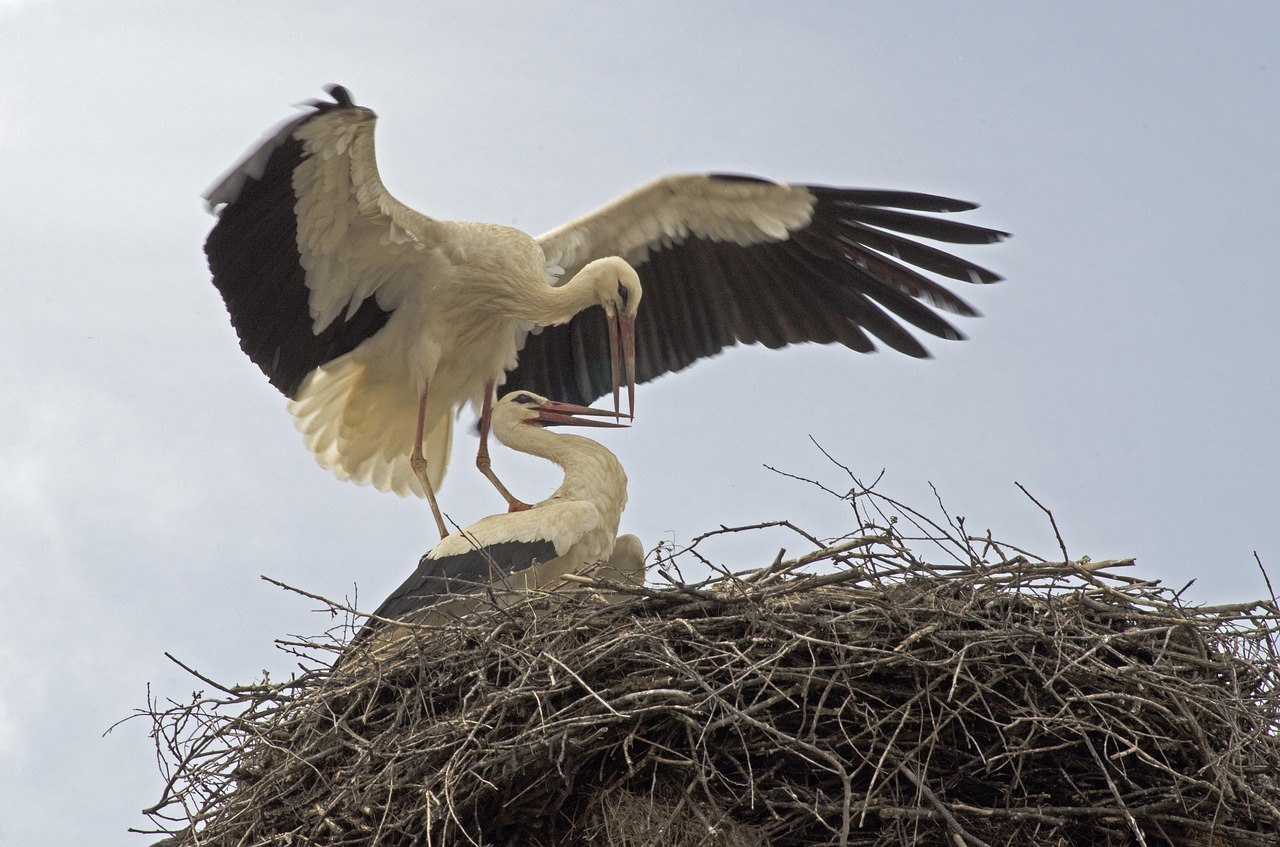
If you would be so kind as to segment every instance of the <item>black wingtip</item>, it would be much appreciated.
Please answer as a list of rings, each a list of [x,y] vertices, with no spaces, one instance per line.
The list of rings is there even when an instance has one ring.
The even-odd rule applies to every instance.
[[[299,104],[299,106],[310,107],[318,113],[324,113],[336,110],[349,109],[358,110],[372,117],[376,117],[376,113],[369,109],[356,104],[349,90],[344,86],[337,84],[328,84],[323,87],[324,91],[331,96],[333,100],[312,99]]]
[[[327,84],[322,89],[333,98],[337,106],[344,108],[357,108],[348,89],[340,84]]]

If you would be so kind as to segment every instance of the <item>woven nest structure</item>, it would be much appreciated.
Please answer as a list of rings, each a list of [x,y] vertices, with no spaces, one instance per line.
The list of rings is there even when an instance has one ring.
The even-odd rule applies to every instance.
[[[156,703],[148,710],[169,784],[149,813],[170,845],[252,845],[744,845],[1111,845],[1264,847],[1280,842],[1280,668],[1275,601],[1219,607],[1186,606],[1174,591],[1132,577],[1115,562],[1046,561],[919,519],[910,538],[896,519],[861,521],[858,533],[836,540],[811,539],[813,553],[700,583],[640,589],[604,586],[631,599],[607,603],[588,590],[568,600],[540,597],[413,634],[402,651],[383,657],[342,652],[343,634],[286,645],[303,658],[301,672],[286,682],[212,687],[190,703]],[[922,538],[949,554],[950,564],[930,563],[916,553]],[[669,550],[657,570],[670,570]]]

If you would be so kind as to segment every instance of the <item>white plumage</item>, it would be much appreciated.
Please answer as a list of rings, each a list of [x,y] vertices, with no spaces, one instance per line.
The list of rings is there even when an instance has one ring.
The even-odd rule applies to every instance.
[[[562,468],[565,478],[553,494],[524,511],[488,516],[441,540],[421,561],[417,569],[374,613],[375,619],[357,639],[362,640],[382,628],[380,619],[434,624],[477,607],[494,595],[505,603],[529,591],[555,591],[564,587],[565,574],[591,572],[625,583],[644,583],[643,550],[636,536],[617,537],[620,518],[627,500],[627,477],[613,453],[592,439],[548,432],[542,428],[559,424],[609,426],[614,424],[583,420],[580,415],[610,413],[552,401],[529,392],[511,392],[492,408],[493,435],[511,448],[552,461]]]
[[[616,257],[590,263],[562,285],[554,285],[543,251],[531,237],[507,226],[435,220],[404,206],[386,191],[377,172],[373,143],[374,113],[353,104],[344,89],[333,88],[336,99],[283,126],[206,195],[220,217],[206,244],[210,265],[247,353],[290,399],[289,410],[319,462],[339,476],[386,490],[429,497],[442,537],[447,534],[432,491],[440,484],[449,452],[454,410],[468,402],[482,412],[482,442],[477,462],[514,508],[522,507],[490,471],[487,448],[488,412],[495,386],[516,363],[518,347],[531,329],[566,321],[590,306],[603,306],[618,346],[631,350],[634,318],[642,293],[635,270]],[[629,375],[633,369],[633,355],[624,361]]]
[[[488,516],[440,541],[426,556],[427,560],[453,556],[495,543],[549,541],[554,547],[556,556],[591,562],[609,558],[627,499],[627,474],[614,454],[596,441],[581,436],[547,431],[546,427],[559,425],[614,426],[607,422],[588,421],[575,416],[587,413],[583,408],[553,401],[530,392],[511,392],[494,405],[492,417],[494,437],[512,449],[553,462],[565,473],[560,486],[548,497],[524,511]],[[601,410],[591,410],[598,414],[609,414]]]
[[[382,185],[374,152],[374,112],[354,104],[345,88],[330,86],[334,101],[313,101],[306,113],[280,127],[206,195],[220,216],[206,244],[210,266],[246,352],[284,394],[311,451],[336,475],[399,493],[428,496],[444,535],[433,493],[445,470],[454,410],[469,402],[481,410],[481,448],[476,462],[515,508],[521,507],[488,468],[486,408],[499,384],[583,405],[612,391],[616,412],[624,369],[629,388],[741,342],[778,347],[800,342],[839,343],[864,353],[875,348],[870,336],[913,357],[928,354],[900,320],[945,339],[963,336],[929,306],[967,315],[977,312],[924,272],[976,283],[1000,279],[990,271],[903,235],[966,243],[997,242],[1005,233],[902,210],[950,212],[975,208],[971,203],[911,192],[790,185],[742,176],[695,174],[663,177],[536,239],[507,226],[433,219],[401,204]]]

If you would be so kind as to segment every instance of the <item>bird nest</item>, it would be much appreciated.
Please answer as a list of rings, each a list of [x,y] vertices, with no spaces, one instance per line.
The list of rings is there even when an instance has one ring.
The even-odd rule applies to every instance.
[[[897,520],[866,520],[852,537],[815,543],[814,553],[690,586],[676,579],[660,588],[606,586],[631,598],[610,604],[588,591],[564,601],[538,596],[511,607],[486,609],[441,628],[418,630],[390,657],[343,651],[343,633],[284,645],[302,657],[301,671],[288,681],[211,688],[188,703],[154,703],[148,709],[168,786],[149,814],[174,845],[734,845],[1171,845],[1276,845],[1280,824],[1280,669],[1276,603],[1189,607],[1170,589],[1124,575],[1120,562],[1047,561],[966,537],[957,523],[938,526],[912,512],[913,538]],[[923,537],[949,551],[950,564],[929,563],[912,550]],[[660,554],[663,572],[681,559]]]

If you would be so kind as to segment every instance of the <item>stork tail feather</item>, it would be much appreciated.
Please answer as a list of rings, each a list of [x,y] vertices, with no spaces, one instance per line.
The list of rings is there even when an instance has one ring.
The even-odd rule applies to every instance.
[[[416,394],[408,389],[408,380],[372,379],[365,365],[349,354],[314,370],[303,383],[296,398],[287,404],[298,428],[320,465],[342,478],[405,496],[426,497],[420,482],[412,469],[409,458],[416,432],[417,416]],[[439,490],[451,448],[453,419],[447,412],[429,420],[423,446],[432,487]]]

